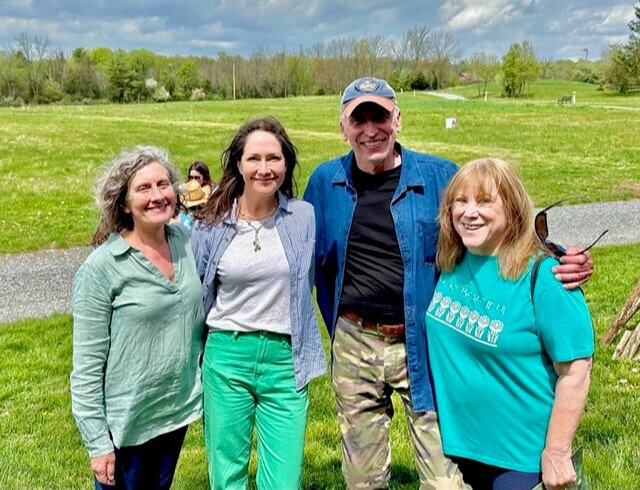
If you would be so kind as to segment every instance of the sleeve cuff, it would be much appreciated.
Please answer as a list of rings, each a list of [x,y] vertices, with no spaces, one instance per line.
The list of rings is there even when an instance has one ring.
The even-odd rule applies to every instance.
[[[104,455],[114,451],[114,447],[113,443],[108,435],[105,435],[85,444],[88,451],[90,457],[95,457]]]

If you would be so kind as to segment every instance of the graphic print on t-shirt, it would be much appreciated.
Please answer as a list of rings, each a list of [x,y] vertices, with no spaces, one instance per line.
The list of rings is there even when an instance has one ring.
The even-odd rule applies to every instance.
[[[504,327],[504,321],[507,310],[507,306],[482,297],[477,292],[469,290],[449,278],[442,277],[438,289],[434,294],[426,315],[438,322],[479,343],[492,347],[497,347],[500,334]]]

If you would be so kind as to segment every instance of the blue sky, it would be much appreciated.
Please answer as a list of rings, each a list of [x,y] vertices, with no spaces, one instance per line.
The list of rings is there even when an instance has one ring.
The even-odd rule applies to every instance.
[[[634,18],[633,2],[602,0],[446,0],[442,1],[392,0],[223,0],[195,1],[163,0],[0,0],[0,46],[11,43],[17,34],[24,32],[48,37],[54,47],[58,47],[69,53],[76,47],[144,48],[164,54],[216,56],[219,51],[246,56],[258,48],[293,51],[344,36],[358,38],[376,35],[400,38],[407,29],[419,25],[445,30],[458,38],[461,55],[466,58],[481,50],[501,57],[512,42],[526,40],[532,42],[539,58],[552,59],[585,57],[587,49],[589,59],[598,59],[609,44],[626,40],[629,33],[627,23]]]

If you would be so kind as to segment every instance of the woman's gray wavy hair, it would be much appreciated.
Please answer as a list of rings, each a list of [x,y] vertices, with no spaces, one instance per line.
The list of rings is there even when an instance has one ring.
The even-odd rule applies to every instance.
[[[92,245],[98,245],[106,240],[111,232],[119,232],[125,229],[133,229],[133,220],[130,214],[124,211],[129,182],[136,172],[147,165],[155,162],[164,167],[177,196],[178,188],[181,182],[180,173],[177,167],[170,161],[168,153],[164,149],[153,146],[138,146],[130,150],[124,150],[114,159],[105,165],[102,175],[96,180],[94,188],[94,199],[100,213],[99,223],[92,240]]]

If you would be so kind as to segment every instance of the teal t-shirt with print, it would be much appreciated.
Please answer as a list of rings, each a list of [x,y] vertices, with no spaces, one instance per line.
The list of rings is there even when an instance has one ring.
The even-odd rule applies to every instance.
[[[531,267],[516,281],[504,279],[499,275],[497,256],[480,256],[467,252],[460,263],[450,272],[443,272],[426,315],[429,355],[435,383],[436,399],[445,453],[478,461],[487,464],[524,472],[538,472],[553,402],[557,377],[552,362],[564,362],[591,356],[594,350],[594,336],[590,316],[582,293],[578,290],[566,291],[554,277],[550,269],[558,262],[552,259],[543,260],[539,270],[532,304],[530,287]]]

